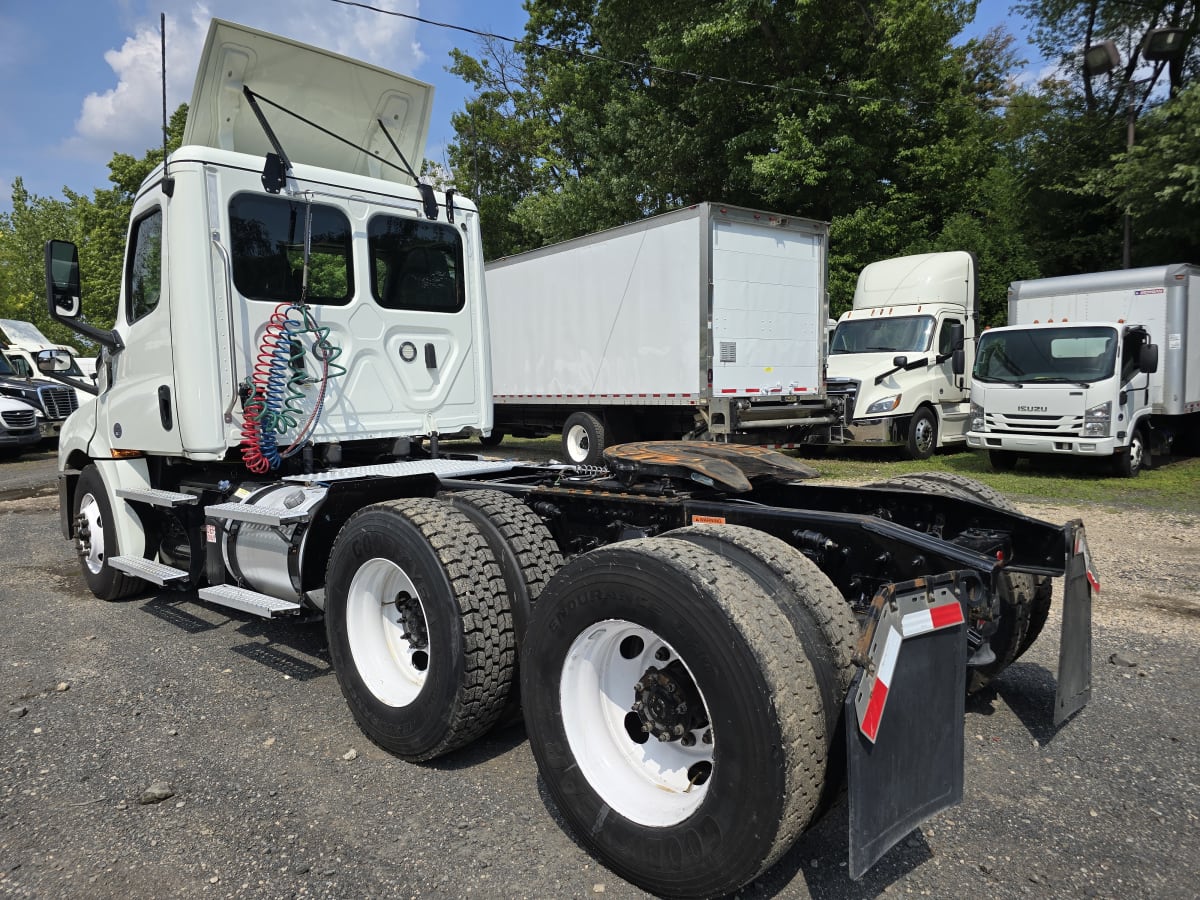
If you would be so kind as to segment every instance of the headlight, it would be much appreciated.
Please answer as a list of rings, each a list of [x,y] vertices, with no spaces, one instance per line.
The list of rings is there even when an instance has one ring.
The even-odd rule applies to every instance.
[[[972,402],[970,405],[969,422],[968,430],[977,432],[985,430],[985,412],[984,407],[976,403]]]
[[[1111,432],[1111,413],[1112,401],[1107,402],[1091,407],[1085,411],[1084,426],[1084,437],[1108,437]]]
[[[899,405],[901,400],[902,394],[897,394],[879,400],[872,403],[866,408],[864,415],[867,416],[877,415],[890,412],[896,409]]]

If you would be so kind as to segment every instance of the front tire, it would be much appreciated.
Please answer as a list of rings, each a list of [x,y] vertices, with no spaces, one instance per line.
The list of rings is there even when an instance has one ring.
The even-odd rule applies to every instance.
[[[439,500],[412,498],[370,505],[352,515],[340,531],[332,549],[327,574],[325,616],[331,658],[341,689],[359,726],[378,745],[408,761],[426,761],[464,746],[491,728],[503,712],[511,688],[515,662],[513,621],[500,568],[484,537],[465,515]]]
[[[531,746],[550,795],[577,837],[608,866],[649,891],[670,896],[699,897],[730,893],[771,867],[810,822],[819,806],[825,765],[821,714],[814,715],[809,701],[817,694],[812,666],[798,651],[791,623],[751,576],[728,560],[688,542],[663,537],[623,542],[578,556],[554,578],[535,609],[524,656],[521,682]]]
[[[562,435],[562,446],[563,452],[568,461],[576,465],[599,465],[606,445],[606,432],[603,422],[592,413],[580,411],[571,414],[564,423]]]
[[[933,410],[926,406],[922,406],[917,409],[910,420],[905,451],[909,459],[920,460],[928,459],[936,450],[938,429],[937,417]]]
[[[1113,460],[1114,473],[1119,477],[1128,478],[1136,477],[1143,468],[1147,466],[1149,452],[1144,430],[1139,426],[1133,431],[1128,448],[1118,451]]]
[[[117,537],[113,522],[111,505],[104,482],[96,466],[91,464],[83,469],[75,488],[73,507],[76,550],[79,558],[81,571],[90,591],[99,599],[113,601],[132,596],[145,588],[145,582],[114,569],[108,563],[108,558],[120,555]]]

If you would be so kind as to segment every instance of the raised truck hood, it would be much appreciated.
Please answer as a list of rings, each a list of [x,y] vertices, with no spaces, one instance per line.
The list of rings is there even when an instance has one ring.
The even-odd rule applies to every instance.
[[[274,150],[241,89],[247,85],[254,93],[297,114],[399,166],[404,166],[378,123],[380,119],[410,165],[419,172],[423,158],[433,97],[433,86],[366,63],[226,21],[212,19],[195,82],[182,144],[198,145],[262,156]],[[260,100],[260,105],[290,161],[409,184],[414,182],[405,172],[329,136]]]

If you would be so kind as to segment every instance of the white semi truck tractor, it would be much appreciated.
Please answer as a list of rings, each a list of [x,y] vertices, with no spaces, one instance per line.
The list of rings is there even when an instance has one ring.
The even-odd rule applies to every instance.
[[[703,442],[609,446],[598,468],[445,454],[441,435],[491,432],[492,388],[479,214],[470,200],[417,183],[431,100],[427,85],[347,58],[217,20],[207,36],[182,145],[144,181],[134,200],[117,321],[111,331],[86,322],[76,248],[55,240],[45,247],[50,314],[103,347],[96,393],[63,427],[59,453],[62,524],[89,590],[107,601],[146,591],[175,591],[254,616],[323,621],[338,682],[359,725],[380,747],[415,763],[453,752],[494,728],[519,697],[530,742],[550,798],[583,845],[619,874],[657,894],[697,898],[734,892],[773,865],[846,789],[850,873],[857,877],[918,823],[963,796],[963,698],[1023,654],[1048,619],[1053,578],[1064,577],[1056,720],[1075,714],[1089,699],[1091,570],[1082,523],[1055,526],[1022,515],[983,486],[947,475],[911,476],[863,489],[814,486],[798,461],[762,448]],[[70,364],[54,349],[37,357],[48,373]]]
[[[835,444],[897,447],[912,459],[926,459],[939,447],[964,442],[969,408],[969,373],[976,327],[977,267],[973,255],[962,250],[894,258],[870,264],[859,275],[851,309],[841,316],[830,342],[826,389],[842,423],[831,430],[829,440]],[[964,350],[960,362],[966,369],[956,366],[954,350]]]

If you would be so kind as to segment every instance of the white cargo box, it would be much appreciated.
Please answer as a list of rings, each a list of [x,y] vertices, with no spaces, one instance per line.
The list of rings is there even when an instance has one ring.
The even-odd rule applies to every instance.
[[[1145,326],[1159,350],[1159,369],[1150,384],[1152,406],[1157,415],[1177,415],[1200,411],[1200,266],[1185,264],[1162,266],[1014,282],[1009,291],[1008,325],[1022,325],[1053,322],[1106,322]]]
[[[585,399],[589,405],[697,405],[711,397],[748,398],[792,396],[807,399],[823,397],[824,333],[827,317],[827,225],[816,221],[710,203],[702,204],[493,262],[486,267],[495,403],[553,403]]]

